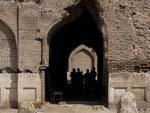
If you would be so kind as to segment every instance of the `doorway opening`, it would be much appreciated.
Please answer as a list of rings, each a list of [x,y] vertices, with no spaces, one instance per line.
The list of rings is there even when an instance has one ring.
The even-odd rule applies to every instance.
[[[53,97],[53,93],[56,91],[62,92],[63,94],[63,100],[68,101],[101,101],[103,96],[104,92],[102,89],[104,76],[103,75],[103,59],[104,55],[103,50],[103,37],[95,21],[89,12],[84,6],[81,11],[80,16],[79,16],[73,21],[67,24],[66,24],[57,31],[50,40],[49,43],[50,52],[49,57],[49,72],[46,85],[46,97],[51,101]],[[86,77],[85,76],[88,72],[90,73],[95,72],[95,75],[93,84],[89,85],[90,83],[86,82]],[[76,84],[74,87],[72,80],[72,76],[73,70],[75,71],[76,75],[80,75],[80,78],[82,75],[82,80],[81,78],[76,81],[77,86]],[[88,84],[89,88],[86,88],[86,84]]]

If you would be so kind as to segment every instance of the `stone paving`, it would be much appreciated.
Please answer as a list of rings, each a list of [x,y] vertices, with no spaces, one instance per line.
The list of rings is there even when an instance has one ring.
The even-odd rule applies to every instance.
[[[0,109],[0,113],[17,113],[17,109]]]
[[[44,105],[41,109],[37,109],[37,113],[116,113],[114,112],[113,112],[110,110],[102,106],[96,106],[80,105],[66,105],[68,104],[64,105],[59,105],[48,104]],[[17,109],[0,109],[0,113],[17,113]]]

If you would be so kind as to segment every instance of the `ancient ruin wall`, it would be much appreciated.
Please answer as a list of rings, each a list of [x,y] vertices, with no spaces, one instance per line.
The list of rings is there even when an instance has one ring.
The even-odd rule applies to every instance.
[[[111,92],[111,88],[116,88],[121,95],[125,91],[127,91],[123,89],[129,87],[137,97],[137,101],[141,101],[144,103],[146,103],[145,99],[147,94],[146,87],[148,83],[144,85],[139,84],[138,81],[128,84],[128,80],[121,82],[119,81],[121,76],[130,76],[134,75],[138,78],[141,72],[148,72],[149,68],[149,58],[150,60],[149,50],[150,40],[149,42],[150,32],[149,26],[150,18],[150,1],[146,0],[142,1],[136,0],[125,0],[127,1],[121,0],[97,0],[95,2],[97,9],[96,21],[97,21],[99,27],[103,34],[104,46],[104,56],[105,54],[104,63],[106,76],[109,78],[108,93]],[[65,1],[61,0],[59,1],[52,1],[48,4],[44,6],[50,12],[43,12],[44,17],[48,17],[51,19],[44,18],[43,22],[44,26],[42,29],[44,37],[46,37],[47,32],[51,31],[50,34],[56,31],[52,29],[59,27],[59,23],[61,23],[65,17],[68,17],[69,13],[65,9],[71,6],[75,6],[78,1]],[[111,75],[120,75],[116,81],[111,82]],[[110,98],[112,93],[110,93],[108,100],[111,105],[111,102]],[[88,9],[93,10],[89,4]],[[115,104],[116,99],[112,104]],[[95,14],[91,11],[92,15]],[[115,86],[116,83],[119,87]],[[113,95],[116,96],[118,95]]]
[[[135,71],[135,67],[139,66],[143,63],[148,65],[150,57],[149,52],[149,43],[150,30],[149,26],[150,20],[149,21],[150,3],[148,0],[141,1],[135,0],[125,0],[127,1],[119,0],[108,0],[104,1],[100,0],[95,1],[97,9],[97,22],[99,26],[100,30],[102,30],[104,38],[105,56],[108,60],[108,64],[109,72],[128,71],[132,72]],[[44,53],[45,63],[48,64],[48,45],[46,41],[49,33],[53,29],[54,29],[56,25],[69,15],[72,15],[67,12],[66,8],[71,7],[77,5],[79,1],[68,0],[68,1],[61,0],[57,1],[55,0],[53,1],[45,0],[42,5],[33,3],[28,4],[26,3],[21,3],[19,4],[15,2],[7,3],[0,2],[0,10],[1,8],[0,19],[2,20],[10,27],[14,34],[15,38],[19,43],[19,66],[22,70],[26,68],[35,71],[39,65],[41,56],[41,47],[40,43],[35,39],[41,37],[45,39],[45,45]],[[16,11],[18,7],[18,12]]]
[[[149,41],[150,33],[150,1],[148,0],[95,0],[97,10],[93,10],[91,5],[86,5],[91,12],[97,22],[99,27],[103,34],[104,42],[105,68],[108,68],[107,76],[113,74],[119,74],[123,76],[122,72],[135,72],[139,73],[144,70],[145,73],[149,69],[150,51],[150,39]],[[64,18],[69,17],[70,13],[68,12],[67,8],[75,6],[81,1],[77,0],[44,0],[42,4],[30,3],[6,2],[1,1],[0,2],[0,20],[4,22],[11,30],[14,35],[14,38],[16,42],[18,51],[18,68],[22,71],[28,69],[34,72],[38,72],[41,60],[41,43],[38,39],[43,39],[44,46],[43,49],[43,56],[45,64],[48,66],[49,54],[48,38],[48,34],[53,34],[61,25],[58,23],[63,23]],[[97,12],[96,15],[92,12]],[[126,74],[130,75],[129,73]]]
[[[105,55],[108,59],[108,67],[110,72],[126,71],[130,71],[131,72],[135,71],[135,67],[142,64],[144,62],[142,61],[149,62],[149,38],[150,34],[149,25],[149,19],[150,5],[149,7],[150,2],[147,0],[142,1],[134,0],[126,0],[128,1],[120,0],[105,0],[107,1],[99,0],[95,0],[95,1],[97,8],[98,13],[97,18],[102,18],[97,20],[99,24],[100,22],[99,26],[103,33],[104,37],[104,44],[106,51],[105,50]],[[43,36],[47,32],[52,28],[64,18],[68,16],[69,14],[65,9],[72,6],[77,4],[79,2],[77,1],[68,1],[60,0],[58,1],[45,1],[45,5],[42,6],[46,9],[50,11],[48,13],[48,11],[43,14],[44,16],[44,27],[42,27],[43,31]],[[47,22],[47,27],[46,25]]]

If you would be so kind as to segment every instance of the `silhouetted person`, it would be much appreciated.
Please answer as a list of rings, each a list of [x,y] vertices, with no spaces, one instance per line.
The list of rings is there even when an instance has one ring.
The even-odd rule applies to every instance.
[[[83,80],[82,71],[80,71],[80,68],[77,68],[77,84],[76,85],[78,93],[81,93],[83,88]]]
[[[90,79],[90,74],[89,69],[87,69],[85,74],[84,75],[84,83],[85,91],[88,92],[89,85]]]
[[[95,70],[95,68],[94,66],[90,73],[91,79],[92,84],[94,85],[96,82],[96,76],[97,74]]]
[[[82,90],[84,86],[84,78],[82,70],[80,73],[80,83]]]
[[[80,68],[77,68],[77,72],[79,76],[80,75],[83,73],[80,71]]]
[[[90,91],[89,95],[92,96],[94,94],[96,85],[96,76],[97,74],[94,67],[93,68],[90,73],[90,83],[89,81],[90,89],[89,87]]]
[[[76,82],[77,80],[76,79],[77,73],[75,68],[74,67],[70,75],[71,77],[71,82],[72,88],[75,88]]]

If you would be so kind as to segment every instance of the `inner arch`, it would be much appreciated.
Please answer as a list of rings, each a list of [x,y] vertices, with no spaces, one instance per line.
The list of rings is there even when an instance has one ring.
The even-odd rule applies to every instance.
[[[92,70],[92,67],[95,67],[96,69],[96,73],[97,71],[97,55],[93,48],[87,47],[88,46],[81,44],[83,45],[80,45],[72,51],[69,57],[68,68],[68,73],[72,73],[71,72],[73,68],[77,68],[79,67],[83,72],[84,74],[86,71],[86,69]]]

